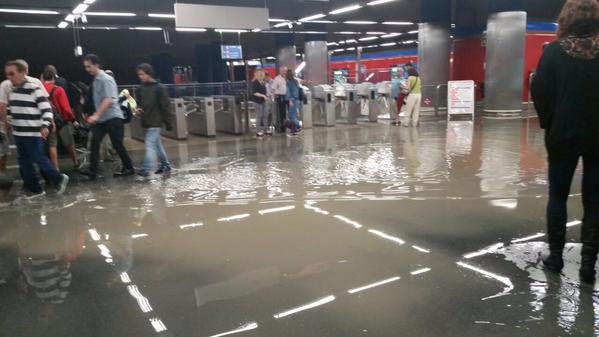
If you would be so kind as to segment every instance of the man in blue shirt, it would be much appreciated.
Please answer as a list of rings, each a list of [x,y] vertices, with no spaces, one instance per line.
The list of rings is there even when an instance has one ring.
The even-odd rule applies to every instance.
[[[135,174],[132,162],[123,144],[124,126],[124,116],[118,102],[118,92],[115,80],[110,76],[100,69],[100,58],[96,55],[91,54],[84,57],[84,65],[87,72],[94,77],[94,81],[92,85],[92,95],[95,112],[87,118],[88,124],[92,125],[91,152],[90,165],[89,169],[81,173],[93,179],[97,178],[98,172],[100,145],[104,137],[108,134],[113,146],[120,158],[123,166],[121,171],[114,174],[115,177],[130,176]]]

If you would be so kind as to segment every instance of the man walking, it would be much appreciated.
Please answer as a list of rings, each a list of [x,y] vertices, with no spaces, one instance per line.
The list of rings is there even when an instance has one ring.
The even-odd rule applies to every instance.
[[[5,67],[6,78],[10,80],[12,87],[8,97],[8,104],[11,108],[13,134],[17,148],[20,171],[26,191],[27,198],[33,198],[46,194],[41,187],[35,172],[34,163],[38,166],[41,172],[47,179],[51,183],[57,187],[57,194],[63,194],[69,182],[69,177],[57,171],[44,152],[42,139],[47,139],[51,129],[53,120],[52,108],[41,87],[28,80],[26,65],[18,61],[9,61]],[[4,118],[4,113],[0,118]]]
[[[285,66],[280,67],[278,76],[274,80],[272,86],[272,91],[276,97],[276,101],[278,113],[278,121],[277,125],[278,129],[278,132],[283,133],[285,132],[285,121],[287,118],[287,80],[287,76],[288,68]]]
[[[105,136],[108,134],[113,146],[120,158],[123,166],[120,172],[116,172],[113,176],[118,177],[131,176],[135,174],[132,162],[123,144],[124,124],[124,116],[118,102],[118,92],[115,80],[100,68],[100,60],[97,55],[89,54],[84,57],[84,65],[87,72],[95,78],[92,86],[93,94],[93,102],[96,111],[87,118],[87,123],[92,125],[91,152],[90,165],[89,169],[81,172],[92,179],[96,179],[98,175],[100,145]]]
[[[146,144],[146,154],[142,169],[139,174],[143,177],[149,177],[155,168],[156,159],[157,155],[160,161],[160,166],[156,174],[166,174],[171,171],[171,167],[161,140],[161,128],[164,123],[167,130],[173,129],[170,122],[170,101],[165,87],[156,81],[153,67],[149,64],[145,63],[137,66],[137,73],[141,83],[137,96],[138,100],[138,112],[141,116],[142,127],[146,129],[145,146]]]

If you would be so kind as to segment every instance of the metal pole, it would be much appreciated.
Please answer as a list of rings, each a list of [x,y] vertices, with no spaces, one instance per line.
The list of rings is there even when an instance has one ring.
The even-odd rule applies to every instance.
[[[362,51],[362,47],[357,47],[356,49],[357,53],[356,70],[356,83],[360,83],[360,79],[361,63]]]
[[[250,91],[250,87],[249,82],[250,84],[249,73],[249,64],[247,58],[245,61],[244,59],[245,72],[246,76],[245,77],[246,90],[245,101],[246,108],[245,115],[245,125],[246,133],[249,133],[250,129],[249,116],[249,103],[248,101],[251,94]]]

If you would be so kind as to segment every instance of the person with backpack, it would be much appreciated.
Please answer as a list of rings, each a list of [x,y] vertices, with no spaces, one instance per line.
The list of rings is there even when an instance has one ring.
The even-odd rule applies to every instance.
[[[96,179],[99,173],[100,145],[107,134],[110,138],[111,142],[122,162],[122,167],[120,171],[114,173],[114,177],[122,177],[135,175],[135,171],[129,155],[123,143],[124,127],[123,120],[124,118],[123,113],[118,103],[118,95],[117,86],[115,80],[103,71],[100,66],[100,60],[98,56],[93,54],[89,54],[84,57],[84,65],[87,72],[94,77],[94,81],[92,85],[92,94],[95,111],[91,115],[87,117],[87,123],[92,126],[91,152],[90,164],[89,168],[80,173],[87,176],[91,179]]]
[[[406,127],[412,126],[416,127],[419,126],[420,111],[421,107],[422,95],[422,86],[421,79],[418,72],[413,66],[408,69],[408,90],[406,102],[406,112],[404,121],[403,126]]]
[[[55,117],[55,127],[51,132],[47,141],[49,148],[49,156],[56,169],[59,170],[58,153],[57,148],[59,139],[67,151],[76,169],[78,169],[80,165],[75,148],[74,133],[74,128],[73,123],[75,120],[75,116],[72,110],[66,93],[64,89],[56,84],[56,80],[57,76],[51,68],[47,67],[42,75],[43,84],[45,89],[49,94],[49,100],[52,105],[53,110],[55,110],[60,118]]]
[[[172,169],[165,150],[161,140],[161,129],[164,124],[167,130],[172,130],[171,117],[171,106],[167,91],[165,87],[155,79],[154,69],[150,64],[144,63],[137,66],[137,74],[141,82],[140,86],[137,93],[138,103],[137,113],[141,116],[142,127],[146,129],[145,143],[146,147],[146,153],[142,168],[138,174],[143,177],[149,177],[155,168],[157,156],[160,161],[160,167],[154,174],[165,174],[170,173]]]

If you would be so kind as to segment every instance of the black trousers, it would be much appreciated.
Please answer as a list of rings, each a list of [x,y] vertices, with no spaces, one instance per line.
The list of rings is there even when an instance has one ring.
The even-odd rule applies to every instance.
[[[121,159],[124,170],[132,170],[133,168],[132,162],[123,144],[124,134],[124,123],[122,119],[118,118],[114,118],[105,122],[96,124],[92,128],[91,148],[90,171],[94,173],[98,173],[99,158],[100,146],[103,139],[106,135],[108,135],[114,148]]]
[[[549,203],[547,209],[548,233],[551,252],[561,253],[565,245],[566,233],[566,225],[568,218],[567,203],[573,178],[581,156],[583,161],[583,179],[582,188],[584,213],[581,242],[588,249],[599,251],[599,145],[582,152],[576,151],[577,145],[573,143],[564,146],[559,149],[549,149]]]
[[[285,128],[284,124],[286,119],[287,119],[287,109],[288,103],[285,95],[277,95],[276,100],[278,114],[277,121],[277,129],[281,132],[285,132]]]

